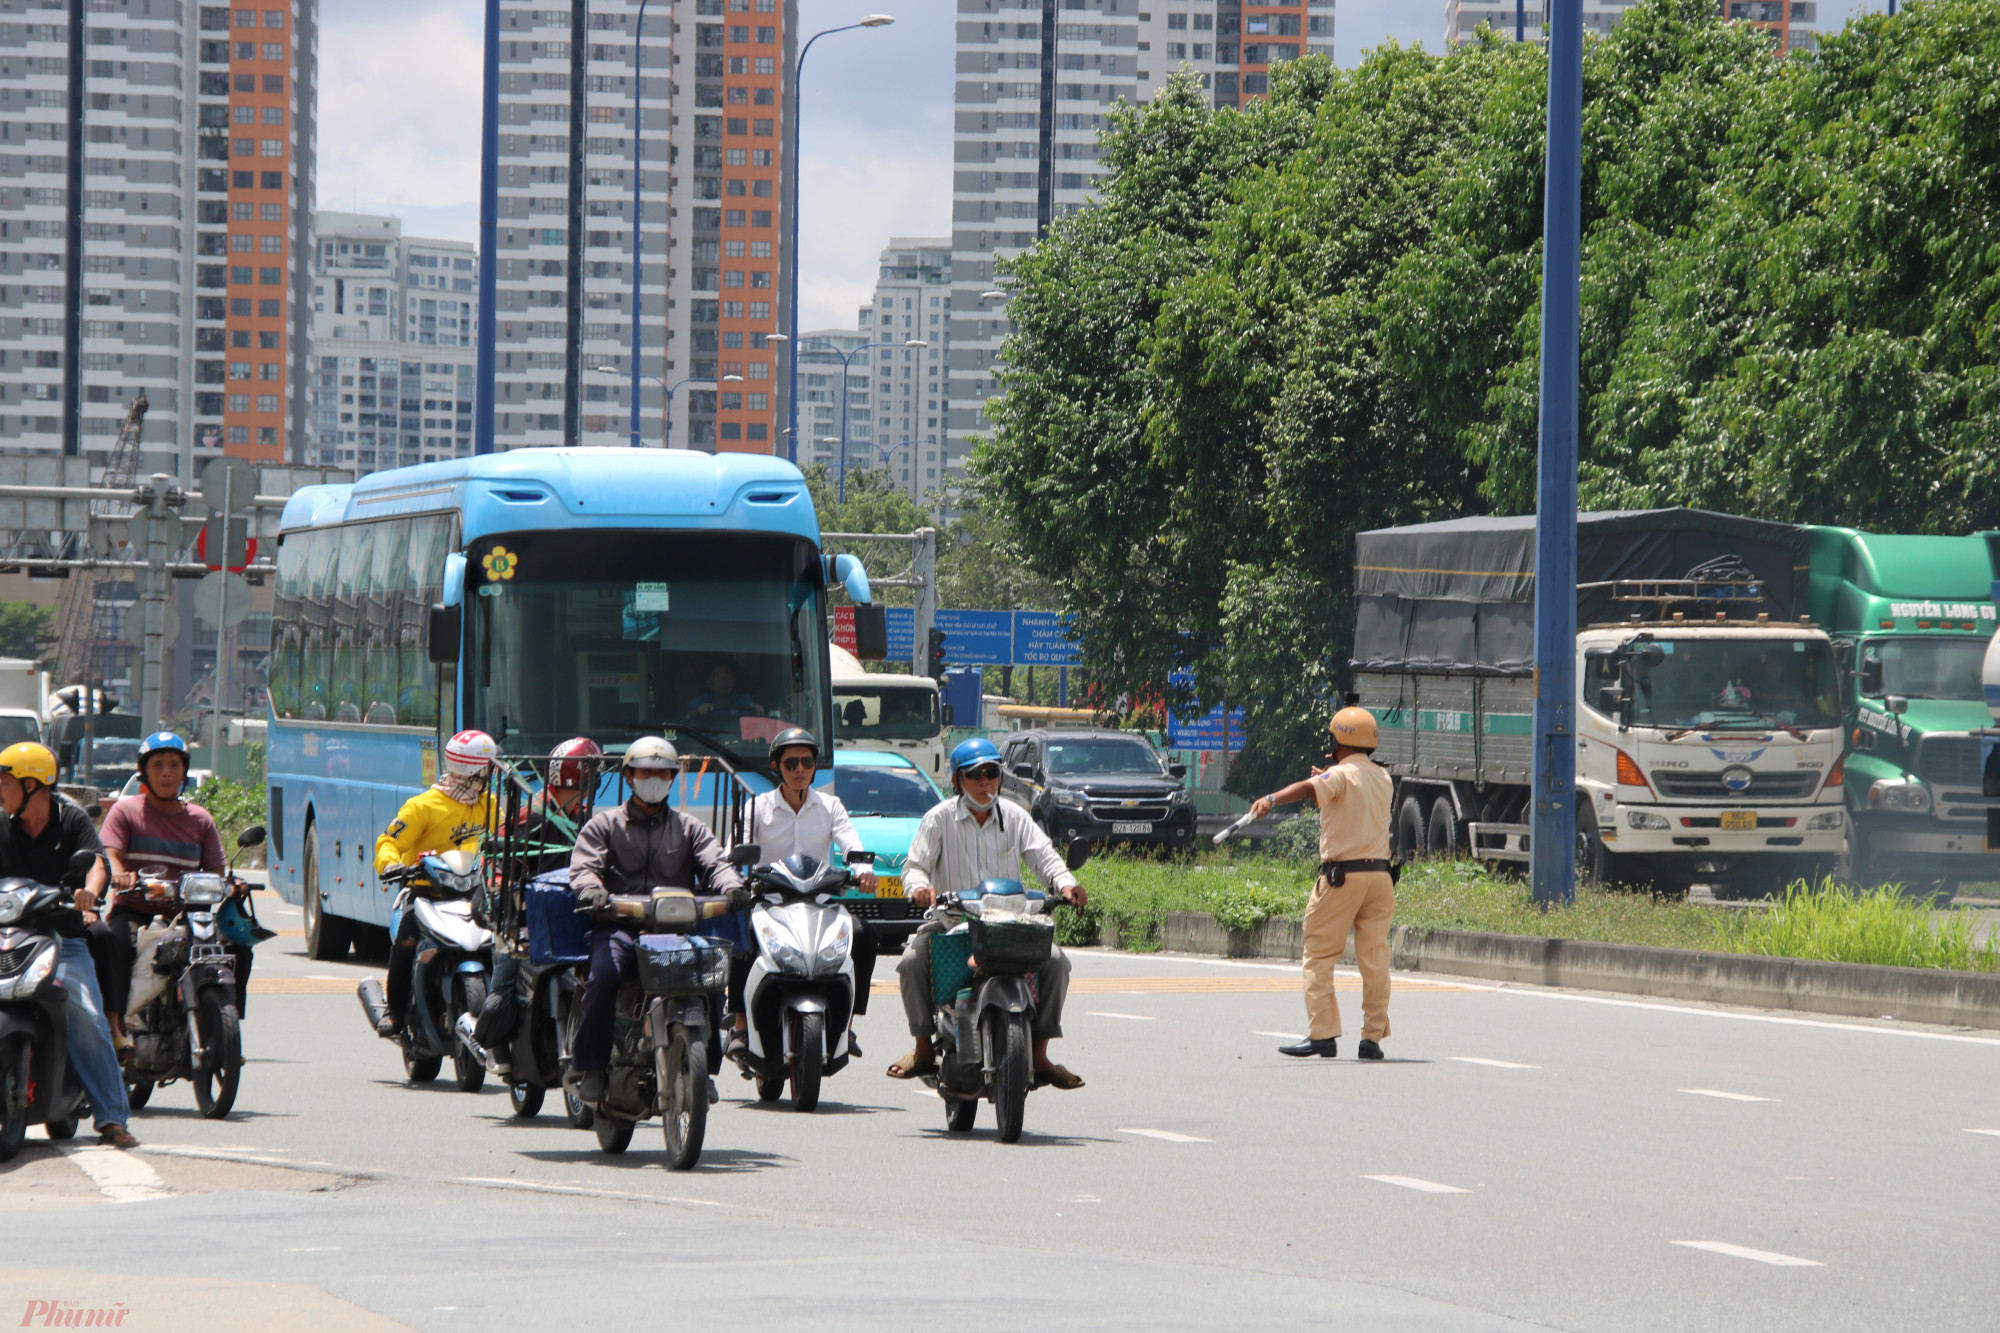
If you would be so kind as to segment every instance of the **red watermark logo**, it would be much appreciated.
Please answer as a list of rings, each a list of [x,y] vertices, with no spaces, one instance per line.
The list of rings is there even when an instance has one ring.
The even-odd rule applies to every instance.
[[[131,1310],[122,1303],[101,1307],[89,1307],[74,1301],[48,1300],[28,1300],[19,1327],[96,1327],[111,1328],[122,1327]]]

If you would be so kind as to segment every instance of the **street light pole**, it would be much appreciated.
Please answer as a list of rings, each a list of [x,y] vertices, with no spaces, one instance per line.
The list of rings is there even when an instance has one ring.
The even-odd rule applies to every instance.
[[[791,178],[788,307],[787,317],[792,341],[788,382],[788,460],[796,466],[799,419],[798,397],[800,229],[800,110],[802,103],[802,69],[812,45],[821,37],[859,28],[883,27],[895,22],[892,16],[873,14],[855,23],[821,31],[808,39],[795,62],[792,86],[792,112],[789,137],[790,141],[788,158]]]
[[[497,240],[500,50],[500,0],[486,0],[483,63],[478,304],[476,346],[475,419],[474,454],[487,455],[495,449]]]
[[[712,385],[721,382],[743,382],[743,376],[731,374],[718,381],[709,378],[693,376],[683,378],[669,387],[663,378],[650,375],[643,376],[660,385],[664,391],[663,434],[662,449],[670,448],[672,401],[678,389],[688,384]],[[601,365],[594,368],[598,373],[616,376],[622,374],[616,366]],[[632,399],[636,404],[639,391],[638,376],[632,376]]]
[[[899,343],[893,342],[865,343],[845,352],[837,344],[828,339],[812,338],[794,339],[786,335],[776,334],[770,336],[772,341],[793,343],[793,363],[795,376],[798,355],[797,346],[808,342],[831,348],[842,359],[841,432],[839,438],[839,465],[837,483],[837,500],[844,504],[844,487],[848,446],[849,395],[848,379],[852,358],[871,349],[891,347],[923,348],[928,346],[928,340],[912,339]],[[796,446],[796,414],[794,414],[793,441]]]
[[[643,70],[643,24],[648,0],[640,0],[633,36],[634,86],[632,125],[633,148],[631,293],[630,384],[629,443],[632,448],[641,448],[641,403],[642,242],[641,149]],[[665,405],[670,433],[671,400],[670,396]]]

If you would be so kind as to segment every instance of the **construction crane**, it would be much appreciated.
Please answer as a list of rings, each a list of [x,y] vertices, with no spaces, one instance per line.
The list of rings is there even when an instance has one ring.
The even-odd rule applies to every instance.
[[[58,642],[53,675],[58,684],[87,679],[99,684],[109,661],[101,660],[115,641],[116,611],[111,595],[117,576],[99,578],[90,571],[79,571],[66,582],[59,602],[57,618]],[[113,492],[132,488],[140,457],[142,427],[149,405],[142,389],[130,404],[98,485]],[[92,500],[92,520],[127,518],[132,511],[129,503],[117,500]],[[81,540],[87,545],[91,535],[85,534]]]

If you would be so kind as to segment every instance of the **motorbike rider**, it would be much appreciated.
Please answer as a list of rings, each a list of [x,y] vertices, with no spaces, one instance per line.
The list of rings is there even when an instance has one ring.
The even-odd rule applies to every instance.
[[[698,876],[710,894],[726,894],[734,911],[748,907],[751,896],[709,829],[666,804],[680,763],[675,748],[660,736],[646,736],[633,742],[623,756],[622,769],[633,791],[626,803],[594,812],[579,834],[570,862],[570,887],[581,911],[601,912],[615,893],[645,893],[658,886],[695,890]],[[593,1105],[604,1097],[618,989],[634,973],[636,941],[640,925],[593,924],[589,934],[590,962],[571,1067],[579,1076],[578,1096]]]
[[[790,727],[770,739],[769,757],[778,786],[752,799],[749,812],[750,840],[758,845],[763,862],[772,863],[801,852],[826,866],[836,845],[845,854],[864,850],[843,803],[833,792],[813,786],[820,750],[815,735],[802,727]],[[851,955],[855,971],[854,1014],[865,1014],[878,949],[868,922],[856,916]],[[732,961],[730,1001],[736,1013],[731,1050],[747,1042],[744,987],[755,953],[742,949]],[[856,874],[863,892],[874,893],[876,877],[871,867],[857,866]],[[859,1055],[859,1044],[849,1030],[853,1054]]]
[[[101,853],[82,888],[74,892],[74,907],[54,924],[60,938],[57,967],[66,996],[68,1057],[90,1099],[101,1143],[126,1150],[138,1144],[128,1128],[130,1108],[118,1058],[119,1045],[130,1045],[123,1032],[122,1015],[108,1016],[99,981],[102,965],[97,955],[103,946],[89,936],[92,931],[110,932],[94,911],[108,879]],[[6,817],[0,820],[0,877],[22,876],[47,885],[61,884],[77,851],[102,852],[98,834],[86,811],[55,789],[56,761],[53,753],[39,743],[21,742],[0,751],[0,802]]]
[[[469,730],[455,734],[444,746],[442,769],[434,785],[405,802],[392,822],[376,841],[374,863],[377,876],[396,869],[417,866],[427,854],[478,846],[485,831],[492,826],[495,806],[487,781],[500,749],[495,741],[483,731]],[[380,1036],[392,1039],[401,1033],[410,999],[418,929],[414,913],[404,913],[400,921],[391,954],[386,989],[386,1011],[377,1029]]]
[[[182,797],[190,764],[187,743],[174,732],[160,731],[145,738],[139,747],[138,764],[141,792],[118,800],[105,816],[98,831],[111,867],[113,906],[106,919],[112,930],[110,944],[113,974],[105,1001],[121,1015],[130,994],[130,980],[137,953],[133,932],[172,907],[151,902],[139,882],[141,869],[161,871],[161,878],[176,885],[186,873],[225,873],[227,864],[219,832],[208,811]],[[239,1018],[244,1011],[253,953],[250,946],[227,943],[235,961],[236,997]]]
[[[1000,797],[1001,765],[999,752],[988,740],[972,738],[955,747],[950,758],[954,798],[932,808],[922,820],[905,861],[903,879],[913,905],[926,910],[941,896],[972,889],[988,878],[1017,879],[1024,860],[1049,890],[1073,906],[1083,907],[1088,897],[1046,835],[1023,807]],[[911,938],[898,965],[900,990],[916,1048],[887,1069],[891,1078],[910,1079],[935,1069],[929,960],[931,937],[945,928],[945,921],[927,920]],[[1070,974],[1068,959],[1059,946],[1053,946],[1049,962],[1039,971],[1033,1057],[1037,1080],[1065,1090],[1083,1087],[1083,1079],[1049,1059],[1048,1042],[1061,1036],[1060,1022]]]

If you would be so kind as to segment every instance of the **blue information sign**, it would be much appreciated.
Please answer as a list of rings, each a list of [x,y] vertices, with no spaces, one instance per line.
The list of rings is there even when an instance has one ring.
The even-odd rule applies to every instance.
[[[1168,748],[1204,751],[1222,751],[1225,747],[1223,709],[1217,705],[1205,715],[1190,722],[1182,722],[1170,716],[1167,727]],[[1227,750],[1231,753],[1241,752],[1244,745],[1244,711],[1241,707],[1230,710],[1227,727]]]
[[[911,607],[889,607],[885,609],[886,633],[886,660],[906,664],[911,662],[914,651],[915,611]]]
[[[1015,665],[1072,665],[1078,661],[1075,645],[1062,624],[1059,613],[1035,611],[1018,611],[1014,614],[1014,627],[1012,661]]]
[[[955,610],[941,608],[935,614],[935,627],[946,635],[945,659],[948,666],[1005,665],[1010,663],[1014,642],[1014,613],[1007,611]]]

